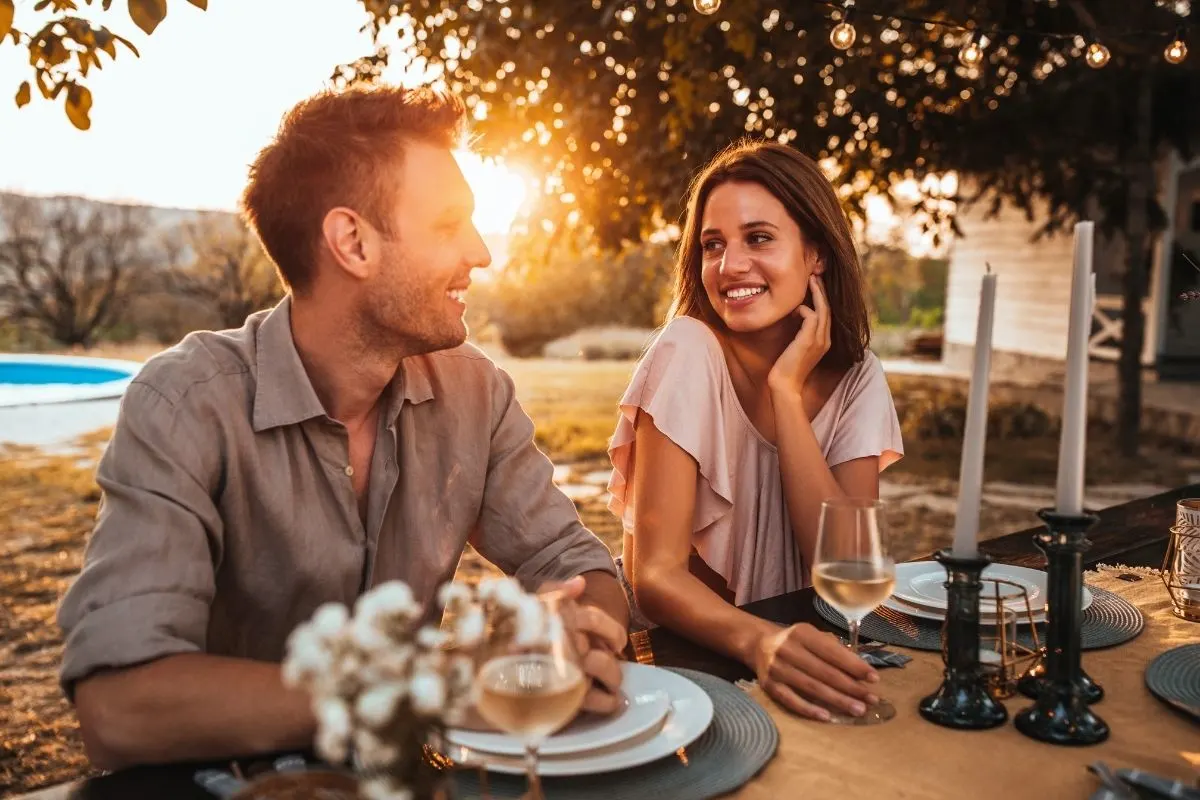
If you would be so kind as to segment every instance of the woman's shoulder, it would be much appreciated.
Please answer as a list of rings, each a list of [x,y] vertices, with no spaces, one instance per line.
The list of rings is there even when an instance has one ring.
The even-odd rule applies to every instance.
[[[864,352],[863,357],[851,366],[844,377],[843,382],[845,386],[846,402],[850,403],[864,395],[881,395],[890,392],[886,374],[882,362],[874,352],[868,348]]]
[[[683,316],[672,319],[666,324],[655,337],[643,358],[643,366],[666,359],[672,362],[679,360],[695,364],[699,362],[715,364],[724,357],[717,335],[706,323],[695,318]]]
[[[661,387],[673,393],[693,395],[704,387],[705,392],[719,392],[724,362],[724,355],[715,333],[702,321],[688,317],[678,317],[668,322],[654,338],[639,362],[630,385],[630,391],[636,393],[648,390],[656,394]]]

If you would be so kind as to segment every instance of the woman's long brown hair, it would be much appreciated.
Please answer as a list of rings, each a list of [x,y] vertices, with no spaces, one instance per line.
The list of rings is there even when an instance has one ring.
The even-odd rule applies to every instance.
[[[669,320],[683,315],[698,318],[720,329],[725,327],[709,301],[701,280],[702,257],[700,239],[702,216],[709,195],[716,187],[729,182],[755,183],[767,189],[782,205],[797,224],[808,245],[818,247],[826,267],[822,276],[831,311],[831,346],[821,365],[843,370],[862,360],[869,344],[870,332],[863,273],[848,219],[832,187],[816,163],[791,147],[771,142],[756,141],[733,144],[718,155],[698,174],[690,189],[686,220],[675,260],[673,301],[667,316]]]

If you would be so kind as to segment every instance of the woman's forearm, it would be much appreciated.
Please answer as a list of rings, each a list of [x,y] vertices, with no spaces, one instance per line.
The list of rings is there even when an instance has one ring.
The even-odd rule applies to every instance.
[[[752,615],[727,602],[684,567],[663,568],[641,567],[635,577],[634,592],[639,608],[652,621],[710,649],[740,661],[753,669],[755,648],[762,636],[780,630],[775,624]]]
[[[815,551],[821,505],[826,499],[843,496],[844,491],[828,466],[804,408],[801,394],[795,391],[779,390],[771,393],[773,406],[782,485],[792,529],[805,564],[811,564]]]

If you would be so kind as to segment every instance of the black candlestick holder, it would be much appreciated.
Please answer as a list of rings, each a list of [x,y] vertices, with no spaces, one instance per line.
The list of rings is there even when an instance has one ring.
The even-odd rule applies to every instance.
[[[1062,745],[1085,745],[1103,742],[1109,737],[1109,726],[1088,707],[1103,698],[1103,690],[1082,669],[1082,554],[1091,545],[1085,534],[1099,519],[1091,514],[1062,514],[1050,509],[1043,509],[1036,512],[1048,528],[1035,536],[1035,542],[1047,557],[1047,624],[1044,667],[1040,675],[1031,676],[1022,683],[1021,691],[1035,697],[1035,704],[1015,715],[1015,725],[1020,732],[1034,739]]]
[[[1002,725],[1007,719],[1007,711],[990,693],[984,668],[980,661],[980,622],[979,603],[982,586],[981,573],[991,561],[985,556],[959,557],[943,549],[934,558],[947,569],[947,614],[944,635],[943,657],[945,666],[943,682],[937,691],[920,702],[919,709],[922,716],[935,724],[958,729],[987,729]]]

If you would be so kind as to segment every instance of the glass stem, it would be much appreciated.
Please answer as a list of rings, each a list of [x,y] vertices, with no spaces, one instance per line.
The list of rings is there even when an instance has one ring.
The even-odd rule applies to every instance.
[[[850,644],[851,651],[857,656],[859,651],[858,650],[859,630],[860,622],[858,618],[853,618],[849,620]]]
[[[543,796],[538,769],[538,744],[527,744],[525,751],[525,758],[527,773],[527,780],[528,788],[526,796],[526,800],[543,800]]]

